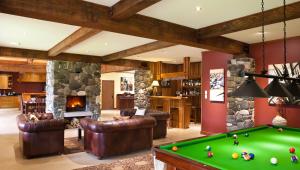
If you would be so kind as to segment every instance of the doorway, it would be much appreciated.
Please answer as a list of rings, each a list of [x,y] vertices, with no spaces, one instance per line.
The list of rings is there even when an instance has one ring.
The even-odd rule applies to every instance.
[[[107,110],[114,109],[114,80],[102,80],[102,108],[103,110]]]

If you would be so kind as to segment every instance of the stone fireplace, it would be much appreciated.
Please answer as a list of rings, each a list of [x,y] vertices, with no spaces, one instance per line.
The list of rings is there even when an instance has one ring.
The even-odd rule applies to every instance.
[[[55,61],[48,61],[47,65],[46,86],[46,111],[49,112],[54,113],[56,117],[62,117],[65,112],[74,112],[74,110],[82,111],[87,112],[94,114],[100,114],[100,89],[101,91],[100,82],[101,73],[100,70],[100,64],[90,63],[77,62]],[[76,102],[73,108],[68,108],[69,102],[74,101]],[[81,104],[85,104],[81,108]],[[79,104],[78,102],[84,102]]]

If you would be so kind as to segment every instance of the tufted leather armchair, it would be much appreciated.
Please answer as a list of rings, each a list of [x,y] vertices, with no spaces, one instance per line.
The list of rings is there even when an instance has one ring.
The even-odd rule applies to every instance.
[[[58,154],[63,153],[64,149],[64,120],[53,119],[53,113],[42,113],[40,114],[36,114],[36,117],[40,120],[35,122],[29,121],[25,113],[17,116],[17,123],[19,130],[19,142],[21,150],[23,154],[26,158],[30,158],[45,155],[54,154]]]

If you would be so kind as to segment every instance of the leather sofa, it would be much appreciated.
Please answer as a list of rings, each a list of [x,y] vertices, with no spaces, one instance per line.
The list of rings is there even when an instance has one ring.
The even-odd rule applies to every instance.
[[[154,126],[153,131],[153,139],[165,138],[167,133],[167,122],[170,116],[171,115],[167,112],[160,111],[156,110],[147,109],[145,113],[145,116],[150,116],[155,118],[156,122],[156,126]],[[134,116],[136,111],[136,109],[124,109],[120,111],[120,115],[123,116]]]
[[[89,153],[92,153],[100,159],[111,156],[116,155],[120,155],[140,150],[151,149],[153,140],[153,132],[152,130],[155,125],[155,119],[149,116],[144,118],[138,117],[133,117],[130,119],[117,120],[105,121],[97,121],[90,118],[86,118],[80,119],[81,126],[84,130],[84,150]]]
[[[22,154],[27,158],[30,158],[45,155],[55,154],[59,154],[63,153],[64,149],[64,120],[53,119],[53,113],[44,113],[40,114],[35,114],[39,121],[30,121],[28,115],[22,114],[17,116],[17,123],[19,130],[19,142]]]

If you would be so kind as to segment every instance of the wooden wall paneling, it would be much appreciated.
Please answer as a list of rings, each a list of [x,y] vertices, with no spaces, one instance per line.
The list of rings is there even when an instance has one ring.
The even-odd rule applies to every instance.
[[[189,79],[191,73],[190,70],[190,57],[184,57],[183,70],[183,71],[186,75],[185,78],[188,79]]]

